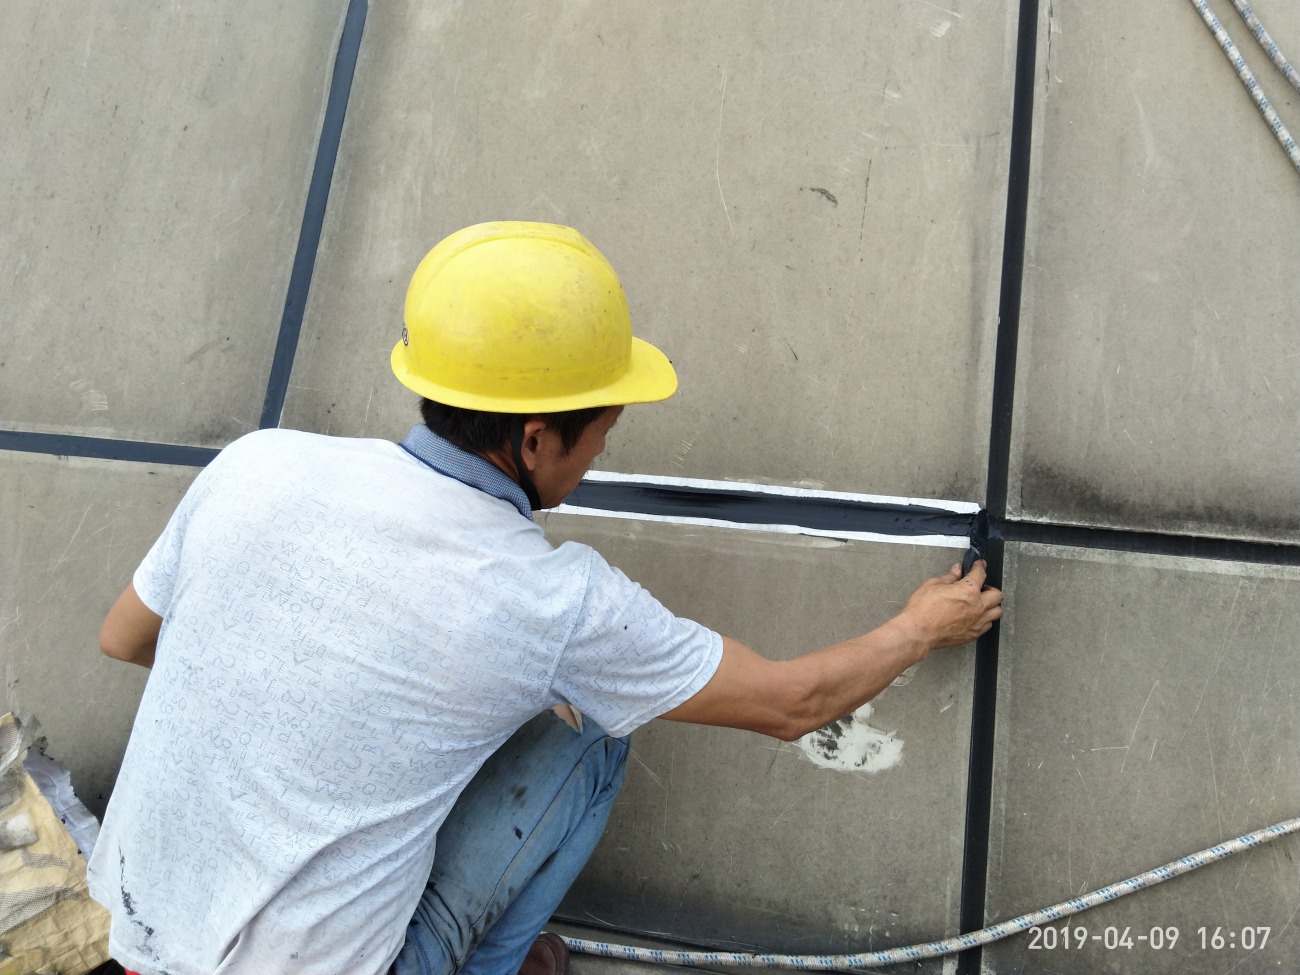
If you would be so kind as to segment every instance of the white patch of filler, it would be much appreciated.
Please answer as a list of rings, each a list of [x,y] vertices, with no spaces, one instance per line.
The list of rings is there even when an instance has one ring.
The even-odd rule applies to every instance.
[[[869,703],[851,714],[829,724],[799,739],[797,745],[806,756],[818,766],[844,771],[882,772],[900,763],[904,741],[871,726],[867,722],[874,710]]]

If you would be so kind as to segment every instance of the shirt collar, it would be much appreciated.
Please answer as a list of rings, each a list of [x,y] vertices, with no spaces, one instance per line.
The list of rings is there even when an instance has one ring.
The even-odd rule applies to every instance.
[[[527,496],[520,486],[492,463],[477,455],[464,450],[447,440],[433,433],[425,425],[415,425],[399,446],[432,469],[491,496],[512,503],[524,517],[532,519],[532,512]]]

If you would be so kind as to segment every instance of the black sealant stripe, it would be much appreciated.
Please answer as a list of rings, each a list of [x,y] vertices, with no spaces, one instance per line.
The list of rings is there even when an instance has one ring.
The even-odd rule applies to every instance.
[[[976,516],[926,506],[691,487],[648,485],[643,482],[585,481],[567,498],[567,504],[624,514],[708,519],[758,525],[784,525],[831,531],[864,532],[905,537],[931,534],[969,538]],[[990,546],[996,540],[1096,550],[1291,566],[1300,564],[1300,545],[1193,535],[1154,533],[1107,527],[1002,519],[993,522]],[[204,467],[218,454],[219,448],[35,432],[0,430],[0,450],[122,461],[167,466]],[[991,566],[997,560],[985,553]]]
[[[287,292],[260,422],[262,428],[279,426],[300,335],[322,230],[357,59],[368,8],[367,0],[350,0],[334,65],[322,128],[304,210],[303,219]]]
[[[640,482],[585,481],[566,499],[568,504],[621,514],[710,519],[740,524],[784,525],[830,531],[865,532],[903,537],[930,535],[969,537],[976,516],[919,505],[908,506],[857,500],[778,495],[759,492],[651,485]],[[986,557],[991,568],[1000,564],[991,547],[998,540],[1106,551],[1290,566],[1300,565],[1300,545],[1193,535],[1144,532],[1117,528],[1002,519],[995,521]],[[122,461],[167,466],[204,467],[219,453],[219,448],[33,432],[0,430],[0,450]]]
[[[79,436],[13,431],[0,431],[0,450],[22,451],[51,455],[137,462],[146,464],[197,467],[206,466],[218,453],[217,449],[192,446]]]
[[[786,525],[833,532],[865,532],[902,536],[940,535],[969,537],[975,517],[973,513],[964,514],[927,506],[775,494],[734,489],[723,489],[670,485],[652,485],[632,482],[584,481],[565,501],[570,505],[621,513],[687,518],[705,518],[752,525]]]
[[[1006,515],[1011,456],[1011,439],[1032,152],[1033,95],[1036,82],[1036,45],[1038,25],[1038,0],[1021,0],[1019,7],[1008,182],[993,383],[985,505],[995,526]],[[984,928],[985,920],[990,826],[992,813],[996,707],[1000,628],[996,623],[977,643],[974,671],[959,930],[966,933]],[[985,552],[989,585],[1002,587],[1004,541],[992,537]],[[981,969],[982,949],[978,947],[959,954],[958,975],[976,975]]]

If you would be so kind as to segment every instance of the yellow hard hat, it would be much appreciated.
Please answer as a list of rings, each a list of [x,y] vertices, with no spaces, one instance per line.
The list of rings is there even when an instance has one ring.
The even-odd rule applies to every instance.
[[[403,384],[423,397],[453,406],[491,412],[528,414],[657,401],[673,395],[678,384],[673,367],[659,349],[632,336],[625,296],[615,272],[603,255],[577,231],[560,225],[524,222],[496,222],[475,225],[454,233],[437,244],[418,265],[407,292],[402,337],[391,353],[392,370]]]

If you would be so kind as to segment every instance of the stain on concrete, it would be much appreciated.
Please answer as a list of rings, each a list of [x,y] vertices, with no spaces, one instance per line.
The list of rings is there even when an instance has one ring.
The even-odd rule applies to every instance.
[[[834,206],[838,206],[838,198],[826,189],[819,187],[807,187],[807,189],[822,196]]]
[[[1216,499],[1188,498],[1186,490],[1159,492],[1154,499],[1138,499],[1124,484],[1107,485],[1104,471],[1079,472],[1050,464],[1026,463],[1021,486],[1021,507],[1031,518],[1180,534],[1222,534],[1230,537],[1287,540],[1300,533],[1300,513],[1292,499],[1268,492],[1264,487],[1243,482],[1232,486],[1232,498]]]

